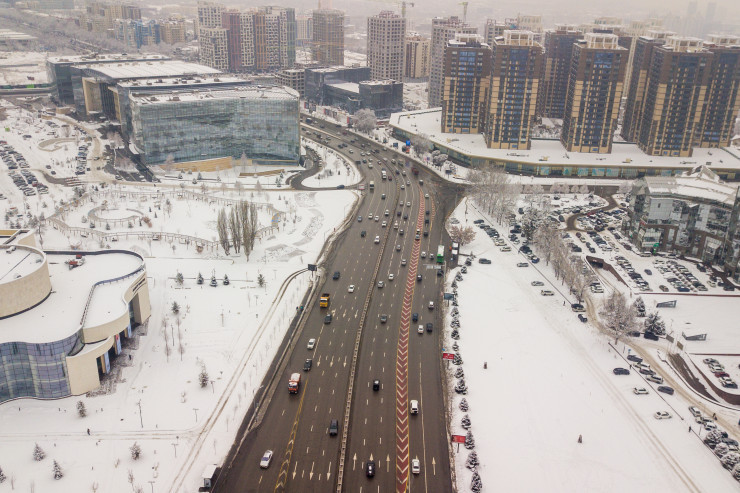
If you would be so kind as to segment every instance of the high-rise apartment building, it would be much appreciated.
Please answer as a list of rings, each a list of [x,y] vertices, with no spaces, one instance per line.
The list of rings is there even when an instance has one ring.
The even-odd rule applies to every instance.
[[[417,33],[407,33],[405,44],[404,69],[404,79],[416,79],[428,77],[430,68],[430,39],[422,36]]]
[[[226,10],[224,5],[212,2],[198,2],[197,9],[198,18],[197,19],[197,33],[200,37],[200,28],[218,28],[222,27],[222,13]]]
[[[635,143],[640,133],[640,126],[642,122],[642,114],[647,86],[648,75],[651,67],[652,51],[655,47],[662,46],[668,37],[674,33],[656,30],[648,32],[646,36],[641,36],[636,40],[631,58],[630,69],[631,74],[629,85],[625,84],[626,100],[625,110],[621,132],[622,139]]]
[[[198,8],[201,31],[209,33],[210,39],[199,39],[202,54],[205,48],[206,55],[201,55],[201,63],[216,67],[210,63],[222,63],[217,61],[211,61],[211,54],[215,48],[203,45],[214,45],[213,35],[217,35],[215,40],[219,49],[215,50],[219,55],[222,32],[211,29],[226,29],[227,68],[223,69],[234,72],[273,71],[294,66],[295,62],[296,25],[294,9],[278,7],[261,7],[248,10],[222,10],[218,4],[210,4],[200,3]],[[207,26],[204,24],[216,24],[215,14],[221,12],[217,26]]]
[[[483,42],[481,36],[473,34],[457,34],[454,40],[449,40],[444,50],[443,77],[442,113],[441,132],[454,133],[479,133],[483,130],[487,106],[491,71],[491,48]]]
[[[541,15],[523,14],[518,14],[516,18],[516,30],[531,31],[534,35],[534,41],[538,43],[542,42],[543,31],[544,32]]]
[[[367,63],[371,70],[371,80],[382,80],[391,79],[399,81],[403,81],[404,63],[404,53],[406,33],[406,19],[391,11],[383,11],[378,14],[367,18]]]
[[[173,44],[184,43],[186,40],[186,33],[185,22],[182,20],[169,20],[160,22],[160,37],[162,42],[169,44]]]
[[[613,34],[586,33],[585,38],[575,43],[573,49],[561,138],[562,143],[569,152],[582,152],[611,153],[613,135],[617,125],[624,78],[629,52],[626,48],[619,46],[617,36]]]
[[[543,80],[540,97],[538,99],[538,114],[545,117],[562,119],[564,114],[568,87],[568,79],[570,75],[573,46],[583,35],[575,27],[566,25],[559,25],[553,30],[546,30],[544,37],[544,46],[545,54]]]
[[[296,44],[300,46],[309,46],[313,38],[313,16],[301,15],[296,17]]]
[[[448,41],[455,38],[455,34],[477,34],[477,28],[469,26],[455,16],[447,18],[432,18],[431,60],[429,88],[429,107],[439,107],[441,104],[444,54],[444,49]]]
[[[649,155],[668,156],[691,156],[695,133],[700,130],[700,118],[710,84],[712,53],[705,49],[701,40],[696,38],[674,37],[667,38],[666,44],[653,48],[641,118],[640,131],[637,142],[641,149]]]
[[[344,12],[333,9],[320,9],[313,11],[313,31],[312,58],[321,65],[330,66],[344,66]]]
[[[705,48],[713,54],[709,86],[702,110],[700,122],[700,130],[695,133],[695,147],[728,147],[733,136],[735,121],[740,111],[740,40],[737,36],[721,35],[709,35],[709,42],[704,44]]]
[[[490,46],[492,46],[495,38],[503,36],[504,30],[516,30],[517,28],[516,19],[506,19],[503,21],[497,21],[493,19],[487,19],[483,34],[484,38],[484,42]]]
[[[218,27],[209,27],[199,26],[199,59],[200,63],[218,70],[225,71],[229,71],[228,31],[226,28]]]
[[[488,113],[486,117],[484,137],[489,148],[518,149],[530,149],[530,133],[534,122],[543,63],[543,50],[541,45],[534,40],[535,35],[532,31],[504,31],[504,36],[494,40]]]

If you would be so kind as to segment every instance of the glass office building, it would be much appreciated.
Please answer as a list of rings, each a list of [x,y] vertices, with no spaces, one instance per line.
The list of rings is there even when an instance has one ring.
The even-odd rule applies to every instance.
[[[130,100],[133,135],[132,142],[141,156],[142,162],[149,165],[165,163],[170,157],[173,162],[186,162],[231,156],[238,159],[243,153],[258,164],[297,164],[300,156],[299,111],[299,94],[291,89],[277,86],[247,86],[220,90],[192,90],[134,96]]]

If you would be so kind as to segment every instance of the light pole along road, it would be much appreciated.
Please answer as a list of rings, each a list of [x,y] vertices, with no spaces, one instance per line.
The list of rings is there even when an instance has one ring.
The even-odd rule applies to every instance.
[[[347,159],[370,162],[359,166],[367,186],[356,213],[338,239],[323,267],[326,273],[315,292],[330,294],[330,307],[319,308],[317,299],[308,300],[304,323],[274,375],[274,392],[266,394],[256,424],[237,439],[214,491],[227,492],[290,491],[404,492],[409,491],[441,492],[452,491],[441,355],[443,276],[439,276],[435,256],[439,245],[449,246],[443,223],[456,193],[428,174],[413,175],[410,166],[390,162],[402,157],[378,143],[351,134],[347,135],[330,123],[315,122],[319,125],[303,126],[303,135],[335,148]],[[289,394],[287,386],[291,373],[301,373],[299,393]],[[267,469],[259,468],[260,459],[266,450],[273,450],[273,461]],[[421,474],[411,475],[411,461],[416,458],[421,462]],[[409,401],[419,401],[420,414],[409,415]],[[375,477],[366,476],[367,463],[371,460],[375,463]],[[338,420],[338,434],[329,434],[330,421]],[[311,371],[303,371],[305,359],[312,359]],[[313,350],[306,349],[309,339],[317,340]],[[381,179],[381,169],[385,169],[390,180]],[[379,390],[373,390],[373,380],[379,380]],[[351,386],[351,408],[346,409]],[[375,183],[375,191],[369,191],[370,180]],[[342,150],[336,147],[343,142],[349,145]],[[332,279],[334,272],[340,272],[339,280]]]

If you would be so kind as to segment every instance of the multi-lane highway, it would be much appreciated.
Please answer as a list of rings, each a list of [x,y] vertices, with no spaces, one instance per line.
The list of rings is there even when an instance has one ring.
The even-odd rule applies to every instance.
[[[341,142],[350,144],[339,151],[352,161],[366,159],[373,165],[361,164],[366,189],[373,180],[375,191],[366,190],[351,221],[328,256],[314,297],[305,308],[301,325],[274,377],[275,388],[261,408],[254,426],[236,439],[239,444],[228,459],[216,488],[216,492],[296,491],[402,492],[407,491],[439,492],[452,490],[441,364],[441,310],[443,279],[436,270],[448,267],[435,262],[438,245],[450,246],[442,224],[452,201],[439,187],[439,181],[427,174],[412,175],[410,167],[390,163],[399,156],[378,143],[351,135],[342,135],[342,130],[323,123],[302,128],[309,138],[331,137],[328,145],[336,149]],[[293,372],[302,374],[298,394],[288,393],[288,378]],[[274,451],[270,467],[260,469],[260,459],[267,449]],[[330,293],[330,307],[319,308],[318,293]],[[419,401],[419,414],[410,415],[408,408],[411,400]],[[411,463],[417,458],[421,466],[420,474],[412,474]],[[375,476],[367,477],[367,462],[375,462]],[[336,436],[328,433],[332,419],[339,423]],[[312,369],[304,371],[305,359],[312,359]],[[315,348],[307,349],[310,339],[315,339]],[[385,170],[390,180],[381,179],[381,171]],[[372,389],[374,380],[380,381],[378,390]],[[351,408],[346,407],[351,394]]]

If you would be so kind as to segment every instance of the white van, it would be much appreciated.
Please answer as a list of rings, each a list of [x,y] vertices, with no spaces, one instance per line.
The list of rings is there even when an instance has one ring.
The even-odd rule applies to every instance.
[[[419,412],[419,404],[417,400],[411,400],[410,403],[410,414],[418,414]]]
[[[646,378],[647,380],[657,384],[661,384],[663,383],[663,379],[660,375],[652,374],[653,375],[648,375]]]

